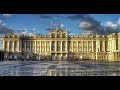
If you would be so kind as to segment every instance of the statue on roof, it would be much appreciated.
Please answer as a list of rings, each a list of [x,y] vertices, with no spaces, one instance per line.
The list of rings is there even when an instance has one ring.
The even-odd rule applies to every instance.
[[[61,30],[61,26],[59,26],[61,25],[57,26],[57,30]]]

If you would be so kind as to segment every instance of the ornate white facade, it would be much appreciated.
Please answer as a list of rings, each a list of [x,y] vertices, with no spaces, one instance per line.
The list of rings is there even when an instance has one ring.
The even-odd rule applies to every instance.
[[[74,60],[72,59],[79,60],[95,60],[114,61],[120,61],[120,33],[114,33],[107,36],[94,35],[88,36],[77,36],[69,35],[67,31],[62,30],[61,28],[57,28],[56,30],[51,30],[50,34],[48,35],[43,35],[35,36],[37,35],[31,36],[19,35],[9,34],[8,36],[6,35],[4,36],[3,41],[3,48],[6,53],[5,56],[5,58],[14,59],[22,58],[27,59],[32,59],[39,60],[43,59],[56,60]],[[15,54],[10,54],[10,53],[14,53]]]

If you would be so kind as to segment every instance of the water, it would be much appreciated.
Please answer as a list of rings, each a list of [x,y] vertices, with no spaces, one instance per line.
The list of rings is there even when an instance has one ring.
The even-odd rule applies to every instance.
[[[120,76],[120,62],[108,62],[110,63],[103,62],[99,62],[83,61],[70,62],[64,61],[52,61],[48,62],[40,61],[3,61],[5,62],[0,62],[0,76]]]

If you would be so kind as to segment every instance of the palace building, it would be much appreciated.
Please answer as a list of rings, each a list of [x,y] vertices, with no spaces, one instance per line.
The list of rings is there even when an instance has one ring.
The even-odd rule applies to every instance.
[[[49,34],[47,35],[36,35],[32,36],[20,35],[16,35],[13,33],[4,36],[2,40],[3,40],[3,49],[5,53],[4,56],[5,60],[13,60],[26,59],[31,60],[29,59],[38,60],[93,60],[112,61],[120,61],[120,33],[113,33],[107,36],[103,35],[84,35],[80,36],[76,35],[69,35],[68,31],[64,30],[63,30],[59,27],[55,30],[51,30]]]

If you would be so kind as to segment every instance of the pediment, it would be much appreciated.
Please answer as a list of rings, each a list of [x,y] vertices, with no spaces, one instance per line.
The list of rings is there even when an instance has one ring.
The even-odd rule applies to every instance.
[[[57,30],[57,33],[62,33],[64,31],[60,30]]]

